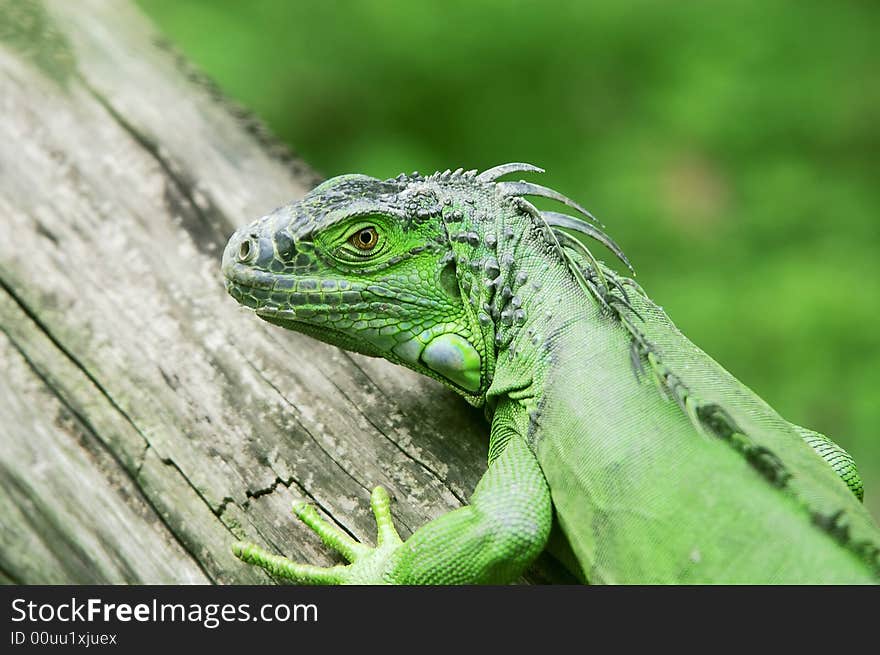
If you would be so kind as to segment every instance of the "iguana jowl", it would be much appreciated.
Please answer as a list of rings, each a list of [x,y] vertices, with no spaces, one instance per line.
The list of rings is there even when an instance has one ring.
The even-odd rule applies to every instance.
[[[733,583],[876,582],[880,573],[880,530],[860,503],[861,484],[851,458],[827,438],[789,423],[686,338],[631,279],[619,275],[593,257],[581,237],[597,239],[629,265],[623,253],[579,204],[548,188],[526,181],[499,181],[505,174],[544,171],[528,164],[512,163],[486,170],[404,175],[385,181],[362,175],[339,176],[233,234],[224,252],[223,270],[231,296],[268,321],[359,353],[386,358],[437,379],[484,408],[491,424],[488,468],[467,505],[428,523],[403,542],[392,526],[387,493],[377,487],[371,499],[378,526],[377,548],[357,543],[304,504],[294,507],[297,515],[352,564],[325,568],[298,564],[249,544],[235,544],[238,557],[300,583],[496,583],[514,580],[545,547],[554,514],[586,581],[593,583]],[[525,196],[549,197],[567,206],[573,215],[537,210]]]

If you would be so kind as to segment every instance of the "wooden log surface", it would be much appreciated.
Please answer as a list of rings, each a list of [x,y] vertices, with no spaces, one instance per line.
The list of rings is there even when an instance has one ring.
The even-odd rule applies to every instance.
[[[373,542],[375,526],[367,503],[372,486],[384,484],[393,496],[393,512],[402,536],[465,501],[485,467],[487,427],[481,413],[435,382],[381,360],[354,355],[262,322],[227,296],[218,267],[222,248],[233,229],[304,193],[319,179],[169,49],[142,15],[128,2],[0,0],[0,477],[0,582],[30,583],[261,583],[271,578],[233,558],[230,543],[246,538],[302,561],[325,565],[341,561],[291,515],[291,502],[303,496],[354,537]]]

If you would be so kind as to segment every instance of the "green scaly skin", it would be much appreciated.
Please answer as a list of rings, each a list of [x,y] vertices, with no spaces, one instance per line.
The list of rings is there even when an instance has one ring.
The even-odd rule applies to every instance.
[[[877,582],[880,568],[880,530],[860,504],[861,482],[850,457],[826,437],[789,423],[683,336],[637,284],[595,260],[582,237],[597,239],[629,265],[621,251],[576,202],[533,183],[498,181],[511,172],[543,172],[528,164],[505,164],[481,173],[458,171],[381,180],[361,175],[339,176],[235,233],[225,250],[222,267],[231,296],[266,320],[352,351],[385,358],[439,380],[484,409],[491,424],[488,468],[467,505],[430,522],[402,542],[392,526],[387,493],[377,487],[371,500],[379,531],[375,549],[357,542],[323,520],[307,504],[294,507],[297,516],[351,563],[326,569],[295,563],[250,544],[236,544],[233,551],[242,559],[299,583],[501,583],[515,580],[546,546],[555,513],[574,573],[590,583],[772,583]],[[573,215],[538,211],[524,196],[550,197],[569,207]]]

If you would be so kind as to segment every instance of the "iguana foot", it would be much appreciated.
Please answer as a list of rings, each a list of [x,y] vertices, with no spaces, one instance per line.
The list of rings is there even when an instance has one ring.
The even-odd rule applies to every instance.
[[[384,575],[391,556],[403,542],[395,529],[390,511],[390,498],[384,488],[376,486],[371,494],[371,507],[377,523],[377,546],[373,548],[354,540],[338,527],[321,518],[314,507],[305,502],[294,503],[293,510],[296,516],[316,533],[326,545],[340,553],[351,564],[328,567],[320,567],[294,562],[288,558],[270,553],[255,544],[238,542],[232,545],[233,553],[245,562],[259,566],[274,576],[292,581],[299,584],[382,584],[388,582]]]

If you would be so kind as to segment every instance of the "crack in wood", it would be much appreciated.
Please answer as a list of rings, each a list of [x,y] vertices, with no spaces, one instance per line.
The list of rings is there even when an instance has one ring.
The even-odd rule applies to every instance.
[[[99,435],[85,415],[69,402],[65,395],[35,362],[6,329],[0,325],[0,330],[34,373],[43,383],[45,387],[72,416],[86,437],[103,450],[129,479],[140,494],[140,499],[150,508],[169,534],[190,557],[209,580],[214,580],[213,576],[206,570],[203,564],[167,521],[160,510],[139,484],[138,478],[143,461],[139,464],[135,473],[128,468],[119,456]],[[150,447],[149,443],[130,418],[113,400],[81,363],[59,343],[21,299],[17,296],[0,275],[0,286],[18,306],[22,311],[63,355],[86,377],[91,381],[95,388],[110,404],[117,413],[132,426],[145,441],[144,456]]]
[[[296,414],[291,415],[296,423],[315,445],[344,473],[364,490],[368,492],[370,491],[369,487],[352,474],[349,470],[338,461],[331,452],[327,450],[313,434],[310,430],[306,428]],[[248,362],[249,365],[257,374],[278,396],[285,404],[298,412],[297,406],[283,394],[277,386],[270,380],[265,375],[261,370],[252,363]]]
[[[166,187],[166,200],[173,213],[179,213],[184,228],[191,234],[193,242],[200,251],[212,257],[217,255],[225,244],[227,235],[234,230],[232,223],[213,202],[208,192],[198,189],[196,184],[179,165],[175,163],[168,153],[163,153],[161,146],[118,112],[111,102],[93,87],[83,77],[82,82],[85,88],[119,126],[155,160],[165,174],[170,185]],[[181,203],[169,190],[173,188],[185,202]]]
[[[165,528],[168,534],[191,558],[208,579],[213,581],[213,578],[200,561],[167,521],[159,509],[138,483],[137,476],[133,474],[119,457],[100,437],[87,418],[68,401],[64,394],[30,357],[27,353],[6,329],[0,325],[0,329],[28,366],[44,385],[45,390],[53,396],[69,414],[81,434],[108,456],[129,479],[139,494],[139,498],[153,513],[156,518]],[[84,551],[78,551],[75,543],[69,542],[66,548],[69,553],[79,552],[78,560],[88,561]],[[13,478],[7,470],[2,476],[6,481],[4,486],[7,490],[13,486]],[[54,544],[68,541],[59,526],[56,537],[52,540]],[[128,563],[120,560],[131,575],[130,580],[138,579],[133,569],[130,569]],[[4,286],[4,290],[8,290],[0,278],[0,286]],[[24,497],[37,497],[34,493]],[[144,452],[150,447],[148,443]],[[73,358],[67,358],[74,362]]]

